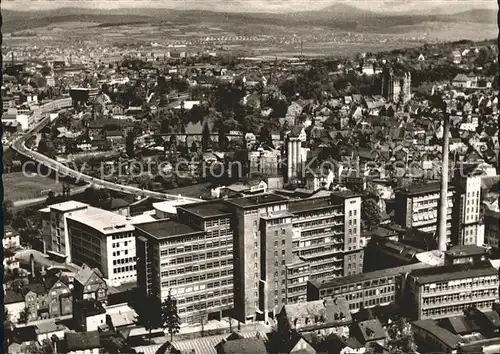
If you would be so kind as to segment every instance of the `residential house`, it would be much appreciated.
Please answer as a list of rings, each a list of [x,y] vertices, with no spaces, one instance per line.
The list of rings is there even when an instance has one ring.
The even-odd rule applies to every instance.
[[[245,135],[245,139],[247,146],[247,147],[249,150],[254,146],[257,141],[255,134],[251,133],[246,133]]]
[[[15,258],[15,253],[10,249],[4,249],[4,257],[3,262],[4,270],[12,271],[19,268],[19,260]]]
[[[79,328],[83,332],[96,331],[106,326],[107,325],[106,318],[106,312],[100,302],[94,299],[88,299],[86,300],[79,300],[75,301],[73,311],[73,316],[74,322]]]
[[[64,344],[60,346],[59,351],[60,353],[71,354],[100,354],[101,345],[100,336],[98,331],[91,331],[89,332],[80,332],[76,333],[72,332],[66,332],[65,337]]]
[[[108,288],[106,283],[103,278],[102,274],[100,272],[97,268],[92,269],[87,264],[83,264],[79,271],[75,273],[74,280],[74,289],[73,291],[75,299],[76,300],[95,299],[104,304],[107,302],[107,298]]]
[[[464,74],[457,74],[453,80],[452,81],[452,86],[459,88],[469,88],[476,87],[477,85],[477,77],[473,76],[470,77]]]
[[[34,321],[40,319],[53,318],[70,315],[72,314],[72,304],[73,300],[70,286],[68,280],[63,277],[59,278],[54,276],[41,282],[34,283],[26,285],[21,289],[21,293],[25,299],[25,305],[29,310],[29,320]]]
[[[345,298],[340,297],[338,298],[327,298],[323,300],[296,303],[284,305],[277,317],[278,327],[278,331],[282,333],[288,333],[292,332],[301,333],[308,333],[315,332],[325,336],[332,333],[336,333],[340,335],[348,335],[349,332],[348,327],[352,322],[351,315],[348,304]]]
[[[263,338],[238,338],[240,339],[224,340],[216,346],[216,350],[217,354],[268,354]]]
[[[369,320],[358,322],[352,325],[350,332],[350,334],[354,337],[364,345],[369,346],[373,343],[377,343],[383,345],[385,341],[386,337],[385,331],[382,325],[378,319]]]
[[[135,327],[136,325],[137,314],[135,310],[131,308],[128,304],[119,304],[108,306],[106,306],[106,315],[108,320],[108,324],[113,330],[117,331],[121,331],[125,329]]]
[[[287,109],[287,112],[285,118],[293,119],[295,124],[296,117],[297,118],[302,112],[303,108],[300,104],[296,102],[292,102]]]
[[[318,346],[318,351],[322,353],[335,354],[364,354],[367,350],[366,346],[359,342],[356,338],[352,337],[344,337],[334,334],[332,334],[323,340]]]
[[[266,344],[268,352],[269,353],[300,354],[316,354],[317,351],[314,345],[310,342],[303,336],[297,333],[288,334],[284,334],[276,332],[272,332],[267,334],[268,340]]]
[[[456,50],[453,50],[451,54],[451,58],[454,64],[460,64],[462,61],[462,57],[460,51]]]
[[[2,240],[3,246],[6,249],[16,248],[20,246],[20,237],[18,233],[13,231],[8,231],[6,226],[5,234]]]
[[[5,310],[7,310],[10,316],[11,322],[17,323],[20,314],[24,309],[26,307],[25,300],[21,293],[13,290],[6,290],[4,286],[4,304]]]

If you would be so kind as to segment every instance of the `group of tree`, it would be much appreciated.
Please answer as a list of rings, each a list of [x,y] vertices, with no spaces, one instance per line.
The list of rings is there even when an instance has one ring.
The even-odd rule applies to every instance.
[[[155,296],[151,294],[147,296],[139,305],[137,323],[143,326],[149,333],[148,338],[151,342],[151,334],[154,329],[166,329],[170,336],[170,340],[173,341],[173,336],[179,332],[180,328],[180,319],[178,315],[176,298],[172,297],[170,290],[167,298],[163,302]]]
[[[361,216],[362,228],[366,229],[371,230],[378,227],[382,219],[382,212],[379,206],[380,197],[380,193],[375,185],[371,183],[367,183],[362,195]]]

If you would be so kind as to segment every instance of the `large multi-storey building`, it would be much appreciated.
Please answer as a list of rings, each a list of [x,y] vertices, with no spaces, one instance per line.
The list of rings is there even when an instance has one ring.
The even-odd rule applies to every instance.
[[[480,224],[480,213],[481,183],[481,176],[475,175],[463,175],[462,169],[456,172],[454,183],[456,186],[455,201],[456,209],[455,207],[454,220],[455,220],[453,233],[454,237],[453,244],[468,245],[473,244],[478,246],[484,244],[484,231]]]
[[[463,311],[470,307],[474,307],[482,311],[491,311],[495,302],[498,302],[499,288],[499,272],[489,261],[472,264],[458,264],[415,270],[408,275],[406,283],[407,308],[414,319],[435,319],[449,317],[463,314]]]
[[[45,215],[44,220],[44,237],[47,250],[59,253],[67,257],[67,261],[71,262],[72,259],[70,249],[70,243],[67,222],[67,217],[76,212],[87,209],[88,205],[86,204],[74,201],[69,201],[61,203],[55,204],[41,210],[41,212]]]
[[[327,197],[296,201],[290,202],[290,210],[294,216],[293,220],[294,236],[292,245],[295,262],[287,265],[287,302],[292,303],[306,299],[307,293],[307,279],[322,279],[330,277],[341,277],[361,273],[363,269],[363,247],[361,237],[361,196],[352,193],[339,192]]]
[[[261,195],[244,198],[231,199],[227,201],[233,212],[234,254],[234,297],[235,315],[242,321],[255,317],[256,313],[261,313],[260,306],[260,294],[267,289],[278,291],[278,304],[282,302],[282,283],[285,278],[283,262],[289,257],[289,251],[291,239],[291,215],[287,215],[288,199],[274,194],[261,194]],[[269,253],[265,252],[269,243],[274,250],[274,242],[278,242],[277,250],[278,254],[275,258],[273,252],[268,260]],[[264,271],[264,278],[261,283],[262,264]],[[261,217],[269,217],[269,221],[265,220],[261,223]],[[274,290],[275,283],[278,282],[278,287]],[[285,255],[281,254],[284,249]],[[268,279],[270,273],[272,278]]]
[[[400,300],[398,292],[401,288],[402,281],[407,275],[410,272],[417,269],[427,268],[431,266],[422,262],[408,265],[338,278],[332,278],[321,280],[312,280],[308,282],[307,297],[307,301],[311,301],[320,300],[331,297],[344,297],[347,301],[350,312],[357,312],[361,309],[387,305],[392,302],[399,302]]]
[[[401,75],[396,75],[392,68],[387,67],[382,71],[381,92],[383,97],[393,102],[398,102],[402,101],[404,103],[411,99],[411,76],[410,72],[406,72]]]
[[[253,197],[229,200],[235,211],[234,223],[235,243],[235,311],[242,320],[252,318],[261,313],[265,318],[270,314],[275,315],[283,303],[292,303],[306,299],[307,280],[335,276],[339,277],[362,272],[363,253],[360,244],[360,215],[361,197],[351,193],[333,193],[325,197],[318,197],[305,200],[291,200],[272,194],[265,194]]]
[[[250,173],[258,173],[273,176],[278,175],[279,171],[279,167],[280,151],[276,150],[259,148],[257,151],[252,151],[248,153],[248,156],[250,168]]]
[[[183,323],[199,323],[207,318],[227,316],[233,307],[233,235],[230,222],[232,213],[223,202],[207,202],[178,207],[177,219],[163,220],[137,225],[136,229],[137,245],[137,284],[143,294],[151,294],[164,301],[170,292],[176,299],[180,318]]]
[[[429,184],[413,186],[395,191],[395,198],[395,222],[406,228],[414,228],[422,232],[433,233],[437,231],[438,214],[440,195],[440,183],[429,183]],[[449,186],[448,191],[447,235],[448,243],[452,241],[451,236],[452,230],[453,212],[455,190],[454,186]]]
[[[127,283],[136,281],[136,263],[134,226],[130,224],[126,217],[115,213],[90,206],[84,209],[70,213],[66,216],[67,230],[73,263],[86,264],[100,270],[105,279],[109,280],[111,284]]]
[[[492,210],[487,210],[484,214],[485,236],[485,243],[490,246],[496,249],[497,253],[498,252],[500,237],[500,212]]]
[[[144,293],[152,293],[164,300],[170,289],[178,300],[181,317],[186,322],[196,322],[200,309],[200,301],[214,312],[224,311],[232,308],[234,295],[234,311],[232,315],[242,321],[276,315],[283,304],[306,300],[306,286],[308,279],[319,279],[327,277],[339,277],[361,273],[363,252],[360,237],[360,196],[350,193],[339,192],[303,200],[293,200],[275,194],[265,193],[248,197],[178,206],[176,219],[159,221],[136,226],[138,257],[138,285]],[[183,268],[179,268],[175,255],[196,252],[182,257]],[[214,269],[214,273],[207,274],[207,269]],[[194,284],[186,284],[186,278]],[[201,290],[202,281],[207,283]],[[234,268],[234,287],[232,272]],[[206,250],[206,254],[199,251]]]

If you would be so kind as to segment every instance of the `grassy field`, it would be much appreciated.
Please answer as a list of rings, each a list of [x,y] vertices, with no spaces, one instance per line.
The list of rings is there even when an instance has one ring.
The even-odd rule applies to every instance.
[[[63,184],[57,182],[53,179],[48,178],[37,175],[26,175],[21,172],[14,173],[3,174],[4,200],[8,199],[14,202],[21,200],[41,197],[41,196],[47,195],[49,189],[57,193],[61,193]]]

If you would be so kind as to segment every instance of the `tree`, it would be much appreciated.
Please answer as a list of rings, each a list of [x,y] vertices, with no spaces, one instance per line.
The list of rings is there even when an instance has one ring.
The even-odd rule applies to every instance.
[[[475,65],[479,67],[483,67],[487,64],[493,61],[493,56],[489,49],[483,47],[479,49],[479,52],[475,61]]]
[[[43,134],[39,142],[37,147],[37,151],[41,154],[42,154],[46,155],[48,152],[48,144],[45,135]]]
[[[361,212],[362,214],[362,220],[365,226],[366,227],[371,230],[379,225],[381,221],[381,212],[376,200],[371,198],[370,199],[366,199],[362,201],[362,208]]]
[[[125,143],[126,145],[126,152],[129,158],[133,158],[135,156],[134,145],[134,136],[132,132],[129,132],[127,135]]]
[[[198,150],[198,148],[195,141],[193,141],[191,145],[190,150],[192,153],[196,153]]]
[[[204,123],[202,134],[202,148],[204,152],[207,150],[210,145],[210,141],[211,137],[210,136],[210,129],[207,122]]]
[[[155,296],[149,293],[141,303],[139,311],[137,320],[137,324],[142,325],[149,332],[148,336],[150,344],[151,342],[151,336],[152,330],[157,329],[163,327],[162,311],[161,300]]]
[[[390,325],[387,330],[388,337],[386,343],[391,353],[403,354],[404,353],[414,353],[417,348],[412,330],[411,325],[406,319],[402,318]]]
[[[140,175],[138,182],[139,187],[143,189],[150,189],[152,185],[152,179],[150,175],[149,174],[145,174],[141,176]]]
[[[20,324],[24,324],[28,323],[29,319],[30,311],[28,307],[25,307],[21,312],[19,315],[18,323]]]
[[[5,308],[4,311],[4,329],[7,329],[11,327],[12,325],[12,319],[10,314],[7,308]]]
[[[261,128],[259,136],[259,142],[269,145],[272,145],[272,142],[271,133],[267,125],[265,125],[261,127]]]
[[[102,346],[106,353],[111,354],[117,354],[130,352],[126,349],[128,349],[128,345],[126,341],[120,334],[117,334],[112,336],[104,338],[101,339]]]
[[[28,354],[54,354],[54,348],[51,341],[48,339],[44,339],[41,344],[41,345],[37,343],[34,343],[30,345],[25,348],[25,353]]]
[[[12,201],[10,199],[6,199],[3,201],[4,221],[7,225],[8,223],[9,225],[12,220],[13,216],[13,210],[12,210],[14,205]]]
[[[178,333],[180,329],[180,320],[177,309],[176,299],[171,296],[171,292],[170,289],[167,298],[162,305],[162,320],[165,327],[170,335],[171,341],[173,340],[173,335]]]

